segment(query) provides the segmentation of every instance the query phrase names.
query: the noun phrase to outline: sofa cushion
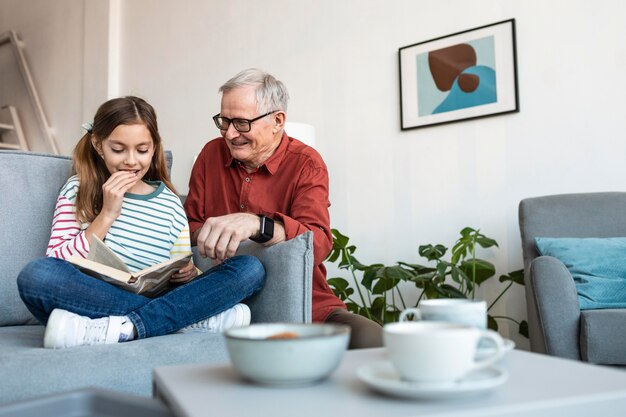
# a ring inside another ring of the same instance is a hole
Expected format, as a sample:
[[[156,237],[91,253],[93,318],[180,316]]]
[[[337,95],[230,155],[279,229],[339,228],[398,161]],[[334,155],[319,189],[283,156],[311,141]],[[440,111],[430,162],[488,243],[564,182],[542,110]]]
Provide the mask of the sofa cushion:
[[[2,200],[0,207],[0,251],[3,261],[0,270],[0,326],[33,323],[37,323],[19,297],[16,282],[17,275],[26,263],[35,258],[44,256],[49,238],[53,211],[59,190],[70,174],[71,160],[67,157],[38,154],[30,152],[0,151],[0,193]]]
[[[148,396],[152,395],[152,371],[155,367],[179,364],[224,362],[228,360],[223,333],[188,333],[154,337],[126,343],[75,347],[67,349],[42,349],[44,327],[40,325],[34,326],[14,326],[0,327],[0,404],[16,401],[89,387],[98,387],[137,395]]]
[[[311,322],[311,307],[313,255],[313,232],[307,232],[293,239],[267,247],[248,240],[241,243],[236,255],[251,255],[257,257],[265,267],[267,276],[278,276],[283,275],[294,278],[283,282],[275,282],[270,279],[266,281],[264,290],[250,298],[247,302],[253,311],[252,322],[256,322],[255,316],[261,315],[266,322]],[[204,271],[212,266],[211,260],[207,258],[202,258],[194,247],[194,262],[198,268]],[[276,294],[292,293],[289,299],[283,300],[283,304],[270,302],[268,297],[276,298]],[[300,308],[305,305],[304,311]]]
[[[588,310],[581,312],[580,337],[580,347],[582,359],[591,363],[611,365],[621,365],[626,364],[626,309],[603,309],[601,310]]]
[[[537,237],[536,241],[538,250],[541,255],[555,257],[565,264],[574,279],[578,295],[581,310],[590,309],[619,308],[626,308],[626,246],[626,238],[553,238]]]

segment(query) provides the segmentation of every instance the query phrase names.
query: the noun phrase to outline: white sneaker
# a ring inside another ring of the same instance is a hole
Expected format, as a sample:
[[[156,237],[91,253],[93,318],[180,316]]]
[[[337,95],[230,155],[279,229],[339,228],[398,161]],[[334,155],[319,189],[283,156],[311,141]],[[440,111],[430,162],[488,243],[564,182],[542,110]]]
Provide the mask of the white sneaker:
[[[251,313],[249,307],[244,304],[236,304],[235,306],[216,315],[203,320],[180,329],[177,333],[204,332],[210,332],[214,333],[223,332],[231,328],[246,326],[250,324],[251,318]]]
[[[118,316],[113,316],[97,319],[93,319],[75,314],[65,310],[59,309],[54,309],[49,318],[46,326],[44,338],[44,347],[55,349],[86,345],[119,343],[121,328],[124,317]]]

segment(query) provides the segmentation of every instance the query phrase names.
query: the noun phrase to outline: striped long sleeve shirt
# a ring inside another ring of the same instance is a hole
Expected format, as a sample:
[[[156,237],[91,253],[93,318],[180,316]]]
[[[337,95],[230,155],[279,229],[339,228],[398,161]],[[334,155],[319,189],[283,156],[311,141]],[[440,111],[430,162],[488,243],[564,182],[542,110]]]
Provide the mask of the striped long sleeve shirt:
[[[179,197],[160,182],[148,182],[157,188],[149,195],[141,195],[126,193],[124,197],[121,214],[112,225],[103,241],[125,262],[131,271],[135,272],[178,255],[191,253],[189,228],[187,219]],[[85,236],[85,231],[90,223],[80,223],[76,217],[76,197],[80,185],[77,175],[68,179],[59,194],[53,218],[51,235],[46,254],[47,256],[66,259],[74,255],[86,257],[89,251],[89,243]]]

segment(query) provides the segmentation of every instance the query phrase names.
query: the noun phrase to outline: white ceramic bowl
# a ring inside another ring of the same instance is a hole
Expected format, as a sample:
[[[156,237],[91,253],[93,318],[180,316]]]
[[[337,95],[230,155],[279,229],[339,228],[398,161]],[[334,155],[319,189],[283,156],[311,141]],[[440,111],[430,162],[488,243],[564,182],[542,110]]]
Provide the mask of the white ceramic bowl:
[[[255,324],[245,327],[230,329],[225,332],[227,347],[231,362],[236,371],[244,377],[258,383],[274,385],[294,385],[311,383],[324,379],[334,371],[341,360],[349,342],[350,329],[347,325],[324,324],[319,323],[309,324],[270,323],[272,324]],[[296,338],[282,339],[274,339],[270,337],[286,333],[297,336]]]

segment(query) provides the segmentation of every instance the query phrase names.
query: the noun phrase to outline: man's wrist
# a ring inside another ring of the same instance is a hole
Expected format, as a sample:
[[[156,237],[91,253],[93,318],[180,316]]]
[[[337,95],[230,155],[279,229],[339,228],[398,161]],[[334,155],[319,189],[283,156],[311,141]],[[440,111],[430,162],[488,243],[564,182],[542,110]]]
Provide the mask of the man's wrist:
[[[249,239],[258,243],[265,243],[271,240],[274,236],[274,220],[264,215],[258,215],[259,223],[259,231],[254,235]]]

